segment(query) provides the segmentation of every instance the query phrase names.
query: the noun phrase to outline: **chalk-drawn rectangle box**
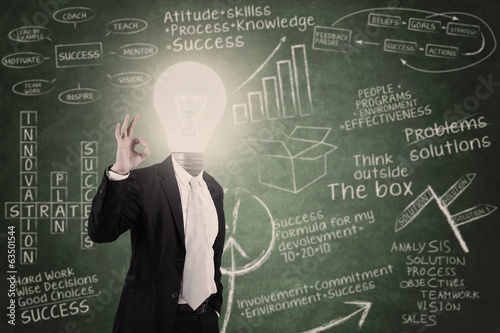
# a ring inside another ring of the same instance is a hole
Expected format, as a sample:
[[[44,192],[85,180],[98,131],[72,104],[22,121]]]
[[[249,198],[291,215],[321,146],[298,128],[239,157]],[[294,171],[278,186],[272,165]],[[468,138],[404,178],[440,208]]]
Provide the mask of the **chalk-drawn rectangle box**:
[[[68,177],[67,172],[51,172],[51,187],[54,188],[63,187],[63,188],[68,186]]]
[[[82,173],[91,172],[93,172],[97,170],[97,163],[98,161],[97,157],[82,157],[81,161],[82,163],[81,167],[82,169]]]
[[[37,231],[38,221],[35,219],[21,219],[21,233],[37,233]]]
[[[88,218],[90,214],[91,209],[92,207],[91,202],[87,202],[89,203],[83,203],[81,207],[81,213],[80,217],[82,220],[82,224],[84,221],[85,223]]]
[[[65,202],[67,201],[68,195],[68,189],[66,188],[51,188],[51,202],[54,204]]]
[[[85,189],[92,188],[97,188],[99,184],[98,177],[99,177],[97,173],[95,172],[83,172],[82,175],[82,182],[81,187]]]
[[[53,234],[66,234],[68,229],[68,220],[63,218],[58,218],[56,219],[51,219],[50,224],[50,233]]]
[[[315,26],[314,31],[312,49],[317,50],[347,53],[349,49],[351,38],[351,30],[331,27]]]
[[[448,35],[451,35],[465,37],[479,37],[480,33],[480,27],[477,25],[472,25],[460,23],[453,22],[449,22],[447,25],[447,29],[446,30]]]
[[[27,249],[36,248],[37,246],[37,242],[38,238],[37,237],[37,233],[21,233],[21,249]]]
[[[37,122],[37,111],[21,111],[20,114],[20,119],[21,127],[32,127],[36,128]]]
[[[29,188],[36,187],[37,185],[37,172],[23,172],[21,178],[21,188]]]
[[[384,51],[387,52],[400,53],[411,54],[415,54],[417,50],[417,43],[415,42],[404,41],[391,39],[386,39],[384,42]]]
[[[97,249],[98,245],[97,243],[93,242],[90,238],[87,233],[82,233],[81,236],[81,249],[84,250],[88,250]]]
[[[21,143],[32,142],[36,142],[37,140],[37,127],[33,126],[22,126],[21,129]]]
[[[21,211],[21,204],[17,202],[5,202],[5,206],[4,204],[5,210],[5,219],[17,219],[20,217]]]
[[[27,203],[23,203],[21,206],[22,219],[23,218],[38,218],[38,204],[35,202],[31,202]]]
[[[20,255],[21,255],[20,262],[22,265],[35,264],[37,263],[37,250],[36,248],[24,249],[21,248]]]
[[[86,157],[97,156],[98,154],[98,145],[97,141],[82,141],[81,144],[81,155],[82,157]]]
[[[438,33],[441,31],[441,22],[436,20],[430,20],[418,18],[410,18],[408,24],[408,30],[415,31],[423,32]]]
[[[55,46],[56,66],[58,68],[92,66],[101,65],[103,61],[103,57],[102,42],[96,42],[94,43],[68,44]]]
[[[459,55],[459,51],[458,47],[449,46],[433,44],[426,44],[425,53],[426,56],[438,58],[456,59]]]
[[[68,213],[67,215],[68,208],[67,203],[52,203],[51,206],[51,220],[57,219],[55,220],[67,219]]]
[[[247,105],[245,104],[238,104],[233,106],[233,113],[234,123],[237,124],[244,124],[248,122],[248,118]]]
[[[80,223],[81,228],[80,232],[82,233],[80,234],[87,234],[88,232],[88,218],[82,218],[81,221],[81,225]]]
[[[91,203],[97,191],[97,187],[89,187],[87,188],[82,188],[81,190],[81,194],[82,202],[87,202]],[[84,205],[82,206],[83,210],[82,212],[83,214],[82,218],[83,217],[88,217],[88,213],[90,210],[90,206],[88,205]]]
[[[309,77],[309,72],[308,68],[306,50],[305,45],[296,45],[292,47],[292,61],[293,67],[298,109],[299,109],[300,116],[310,116],[313,110],[312,104],[312,100]]]
[[[283,60],[277,62],[277,67],[279,88],[279,92],[281,103],[281,107],[284,118],[290,118],[295,117],[297,113],[295,97],[294,88],[293,75],[292,68],[290,60]]]
[[[37,142],[21,142],[21,153],[20,151],[21,157],[36,157],[37,153]]]
[[[37,169],[37,158],[35,157],[28,157],[30,158],[21,157],[21,172],[24,173],[31,173],[35,170]]]
[[[380,14],[374,13],[370,13],[369,15],[367,24],[370,26],[374,26],[381,27],[398,29],[401,25],[401,17],[392,15]]]
[[[21,191],[21,200],[25,203],[33,203],[37,201],[37,188],[33,187],[29,187],[31,188],[22,188]],[[23,209],[25,205],[23,205]],[[27,205],[30,206],[32,205]]]
[[[257,156],[258,160],[259,183],[275,188],[294,193],[297,193],[315,182],[319,179],[326,175],[327,170],[326,157],[330,152],[336,149],[336,147],[324,141],[331,130],[330,128],[312,127],[297,126],[290,135],[279,133],[266,140],[247,140],[245,141]]]
[[[277,81],[276,77],[262,77],[262,83],[264,95],[264,102],[267,118],[269,120],[274,120],[280,118],[280,106],[278,96],[278,90]]]
[[[262,96],[262,92],[258,91],[260,92],[252,92],[248,93],[248,101],[250,113],[250,118],[252,122],[256,122],[261,121],[264,119],[263,100]]]

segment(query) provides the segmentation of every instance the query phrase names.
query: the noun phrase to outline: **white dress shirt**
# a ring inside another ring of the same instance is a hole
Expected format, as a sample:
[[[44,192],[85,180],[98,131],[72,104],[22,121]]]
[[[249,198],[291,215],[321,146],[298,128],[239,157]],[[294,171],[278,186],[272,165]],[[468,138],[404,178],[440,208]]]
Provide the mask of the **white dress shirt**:
[[[203,178],[203,169],[197,177],[200,183],[199,190],[203,205],[204,217],[208,224],[206,229],[207,235],[207,245],[206,250],[209,254],[209,258],[213,258],[213,247],[218,231],[218,215],[214,203],[207,186]],[[172,157],[173,167],[179,190],[181,200],[184,229],[184,233],[186,230],[187,204],[189,193],[191,188],[189,183],[192,177],[185,169],[180,166],[173,156]],[[214,278],[215,274],[215,270],[214,265],[208,265],[209,271],[207,276],[212,277],[210,282],[210,287],[209,289],[212,294],[217,292]],[[116,181],[126,179],[129,175],[121,175],[109,170],[109,180]],[[187,302],[182,298],[182,287],[179,299],[179,304],[183,304]]]

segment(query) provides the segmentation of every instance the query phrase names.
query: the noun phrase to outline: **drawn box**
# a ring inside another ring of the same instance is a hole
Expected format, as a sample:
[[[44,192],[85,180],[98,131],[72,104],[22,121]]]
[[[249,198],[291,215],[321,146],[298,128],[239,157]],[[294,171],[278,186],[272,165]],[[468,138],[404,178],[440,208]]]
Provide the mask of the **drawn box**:
[[[348,52],[351,39],[351,30],[329,27],[315,26],[314,31],[313,42],[312,49],[317,50],[340,52],[346,53]]]
[[[297,193],[314,183],[327,174],[327,161],[326,156],[338,147],[324,141],[332,129],[329,128],[297,126],[288,136],[281,132],[265,140],[245,140],[246,143],[257,156],[258,160],[258,175],[260,183],[274,188],[294,193]]]

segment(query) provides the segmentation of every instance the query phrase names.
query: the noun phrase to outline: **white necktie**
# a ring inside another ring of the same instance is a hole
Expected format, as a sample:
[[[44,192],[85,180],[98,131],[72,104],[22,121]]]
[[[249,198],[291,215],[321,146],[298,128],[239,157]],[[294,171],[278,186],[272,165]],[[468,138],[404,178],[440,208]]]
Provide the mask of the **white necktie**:
[[[212,258],[208,258],[206,247],[207,238],[206,233],[206,224],[204,217],[203,205],[199,191],[199,181],[197,177],[193,177],[190,182],[191,188],[188,196],[185,239],[186,250],[186,254],[183,277],[183,287],[182,296],[191,307],[193,309],[197,309],[210,294],[209,289],[209,281],[207,265],[213,265]]]

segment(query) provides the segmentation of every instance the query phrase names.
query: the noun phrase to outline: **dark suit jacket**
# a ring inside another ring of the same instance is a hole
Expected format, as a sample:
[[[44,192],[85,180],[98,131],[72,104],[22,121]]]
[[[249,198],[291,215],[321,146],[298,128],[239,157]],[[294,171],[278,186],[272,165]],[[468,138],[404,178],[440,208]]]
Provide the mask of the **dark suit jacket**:
[[[171,156],[161,163],[132,171],[126,180],[112,181],[105,175],[93,201],[89,219],[88,233],[91,239],[97,243],[114,241],[125,231],[130,230],[132,252],[130,266],[121,297],[114,324],[114,333],[134,332],[163,333],[170,332],[175,318],[182,277],[186,251],[181,201],[177,181],[175,177]],[[225,234],[225,222],[223,208],[223,188],[209,175],[204,172],[204,178],[214,202],[218,216],[219,231],[213,246],[214,252],[215,278],[217,293],[211,297],[209,304],[212,308],[220,313],[222,304],[222,290],[220,266]]]

